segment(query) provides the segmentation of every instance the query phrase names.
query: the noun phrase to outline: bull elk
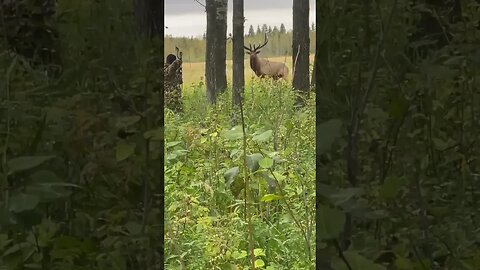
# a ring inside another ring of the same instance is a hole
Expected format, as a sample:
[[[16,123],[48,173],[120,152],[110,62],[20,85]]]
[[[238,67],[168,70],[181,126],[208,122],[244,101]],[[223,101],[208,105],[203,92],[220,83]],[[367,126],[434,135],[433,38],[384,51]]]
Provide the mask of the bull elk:
[[[249,44],[249,47],[243,46],[247,51],[246,53],[250,55],[250,66],[257,76],[262,78],[266,76],[271,77],[274,79],[284,78],[288,76],[289,69],[285,64],[277,62],[273,62],[259,57],[260,49],[264,47],[268,42],[267,36],[265,33],[265,40],[263,44],[257,47],[253,44],[253,50],[251,44]]]

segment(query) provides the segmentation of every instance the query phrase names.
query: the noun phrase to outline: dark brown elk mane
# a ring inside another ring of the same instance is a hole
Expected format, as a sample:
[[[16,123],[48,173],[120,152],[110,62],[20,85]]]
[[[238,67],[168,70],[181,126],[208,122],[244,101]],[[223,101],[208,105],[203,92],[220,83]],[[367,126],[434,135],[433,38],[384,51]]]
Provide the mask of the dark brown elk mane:
[[[258,46],[254,45],[253,46],[249,43],[249,47],[243,46],[247,50],[246,53],[250,55],[250,66],[257,76],[262,78],[266,76],[271,77],[275,79],[281,78],[285,78],[288,74],[288,69],[286,65],[282,63],[277,62],[273,62],[259,57],[260,49],[267,45],[268,41],[266,34],[265,35],[265,39],[264,43]]]

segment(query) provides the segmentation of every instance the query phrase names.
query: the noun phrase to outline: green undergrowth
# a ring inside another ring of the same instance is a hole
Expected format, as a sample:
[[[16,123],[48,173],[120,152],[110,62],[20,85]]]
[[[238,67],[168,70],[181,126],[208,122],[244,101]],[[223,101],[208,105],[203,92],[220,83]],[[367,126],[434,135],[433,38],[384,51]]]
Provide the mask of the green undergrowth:
[[[184,92],[185,112],[182,116],[165,111],[165,243],[166,269],[249,269],[249,259],[248,236],[245,217],[242,133],[240,120],[235,123],[232,119],[240,119],[239,113],[232,110],[231,89],[220,95],[216,105],[207,106],[205,96],[205,87],[200,84]],[[306,106],[300,109],[294,109],[294,93],[286,84],[255,80],[245,91],[244,109],[247,140],[247,164],[253,203],[252,208],[256,262],[258,269],[309,269],[314,267],[315,199],[315,117],[314,92],[310,97]]]

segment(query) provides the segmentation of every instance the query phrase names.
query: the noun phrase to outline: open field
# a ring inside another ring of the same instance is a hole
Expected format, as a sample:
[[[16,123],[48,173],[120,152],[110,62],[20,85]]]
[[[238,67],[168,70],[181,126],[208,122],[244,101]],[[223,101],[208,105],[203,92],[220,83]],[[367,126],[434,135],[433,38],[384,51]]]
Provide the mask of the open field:
[[[197,84],[199,81],[204,80],[205,72],[205,62],[192,62],[190,63],[183,63],[183,73],[184,89],[188,89],[192,84]],[[288,80],[291,80],[292,70],[292,60],[291,56],[282,56],[280,57],[276,57],[266,58],[266,59],[277,62],[285,62],[289,69],[289,75]],[[248,57],[245,61],[245,72],[246,84],[248,84],[251,77],[256,75],[251,70]],[[231,82],[232,76],[232,60],[227,60],[227,80]],[[310,54],[310,64],[313,66],[314,54]]]

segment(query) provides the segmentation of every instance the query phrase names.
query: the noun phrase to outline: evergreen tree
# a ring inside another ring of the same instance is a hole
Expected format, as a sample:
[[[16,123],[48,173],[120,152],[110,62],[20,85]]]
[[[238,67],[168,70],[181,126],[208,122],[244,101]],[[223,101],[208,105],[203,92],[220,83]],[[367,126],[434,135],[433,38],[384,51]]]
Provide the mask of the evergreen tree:
[[[270,25],[268,28],[268,33],[272,33],[272,29]]]
[[[257,25],[257,29],[256,33],[257,35],[261,34],[261,30],[259,25]]]
[[[254,29],[252,25],[251,24],[248,32],[248,36],[251,37],[255,35],[255,33]]]
[[[275,25],[272,32],[274,33],[278,33],[279,31],[278,27],[276,26]]]
[[[268,31],[268,27],[265,23],[264,25],[263,23],[262,27],[261,31],[262,29],[261,33],[267,33]]]
[[[286,32],[286,30],[284,24],[282,23],[280,27],[280,32],[281,34],[285,34]]]
[[[315,31],[315,23],[312,22],[311,29],[311,31]]]

